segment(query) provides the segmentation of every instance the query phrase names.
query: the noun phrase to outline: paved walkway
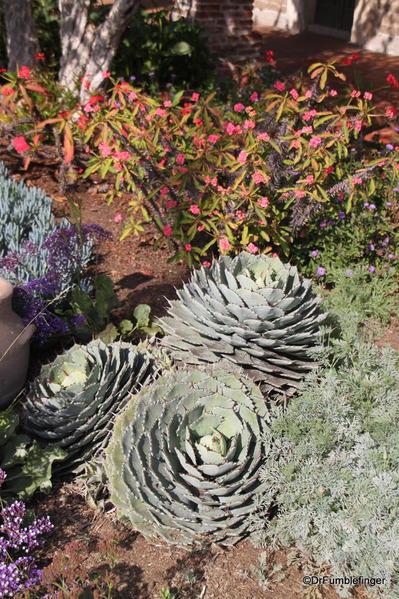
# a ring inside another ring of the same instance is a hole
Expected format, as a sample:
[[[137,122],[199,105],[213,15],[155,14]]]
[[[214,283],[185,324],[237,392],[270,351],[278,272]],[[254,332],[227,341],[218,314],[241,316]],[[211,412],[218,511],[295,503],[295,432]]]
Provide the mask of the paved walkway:
[[[264,50],[274,50],[278,67],[285,75],[303,71],[311,64],[315,62],[324,62],[334,59],[340,63],[345,57],[349,57],[355,53],[360,53],[360,58],[351,66],[340,65],[340,70],[345,73],[349,80],[353,78],[354,69],[359,73],[367,86],[374,91],[377,101],[399,107],[399,90],[387,89],[386,77],[390,72],[399,80],[399,56],[391,56],[367,51],[340,39],[308,32],[294,35],[287,32],[269,28],[263,28],[253,34],[253,41],[257,50],[253,56],[257,55],[263,57]],[[379,87],[386,88],[377,92]]]

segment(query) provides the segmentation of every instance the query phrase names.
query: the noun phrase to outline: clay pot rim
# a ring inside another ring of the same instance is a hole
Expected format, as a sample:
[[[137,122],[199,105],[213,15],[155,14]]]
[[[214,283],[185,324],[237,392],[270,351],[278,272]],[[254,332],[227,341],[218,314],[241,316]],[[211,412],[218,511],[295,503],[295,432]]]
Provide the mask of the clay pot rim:
[[[13,287],[11,283],[7,280],[1,277],[0,278],[0,301],[1,301],[8,298],[12,296],[13,292]]]

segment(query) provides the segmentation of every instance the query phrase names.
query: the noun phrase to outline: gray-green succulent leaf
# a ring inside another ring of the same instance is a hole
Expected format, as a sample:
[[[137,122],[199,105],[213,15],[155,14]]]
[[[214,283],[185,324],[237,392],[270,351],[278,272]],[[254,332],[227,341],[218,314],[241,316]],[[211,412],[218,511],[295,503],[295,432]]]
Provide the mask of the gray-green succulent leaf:
[[[241,373],[235,375],[215,367],[207,370],[179,370],[171,372],[148,387],[143,388],[116,420],[112,439],[106,451],[105,469],[109,482],[110,496],[120,518],[126,520],[147,536],[159,535],[169,542],[182,547],[210,542],[232,545],[248,534],[248,516],[256,509],[254,498],[260,487],[259,471],[267,452],[267,442],[270,420],[269,412],[259,388]]]
[[[136,346],[122,342],[116,342],[106,345],[98,338],[86,345],[76,345],[57,357],[53,362],[42,367],[40,374],[30,385],[23,406],[23,415],[22,422],[24,430],[49,445],[63,448],[68,454],[68,458],[55,467],[58,472],[80,471],[86,461],[98,456],[108,443],[116,414],[125,407],[131,395],[139,390],[144,383],[154,380],[162,367],[154,354],[143,345]],[[158,356],[163,352],[159,349]]]
[[[321,299],[312,292],[311,281],[300,276],[296,267],[283,263],[278,259],[263,255],[257,256],[243,252],[234,258],[222,257],[212,263],[212,267],[203,267],[194,271],[190,281],[177,291],[179,300],[171,301],[168,315],[158,321],[166,334],[162,341],[163,345],[171,350],[174,359],[187,364],[196,365],[216,363],[223,358],[235,363],[246,370],[248,376],[261,383],[264,390],[281,392],[290,396],[298,389],[305,374],[318,364],[311,352],[320,341],[320,326],[326,316],[319,308]]]

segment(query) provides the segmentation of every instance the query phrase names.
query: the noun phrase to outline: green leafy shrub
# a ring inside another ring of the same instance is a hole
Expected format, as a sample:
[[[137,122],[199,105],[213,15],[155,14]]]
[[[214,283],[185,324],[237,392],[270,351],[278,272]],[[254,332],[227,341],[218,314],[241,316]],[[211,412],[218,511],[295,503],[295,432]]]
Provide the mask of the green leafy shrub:
[[[68,453],[68,457],[56,470],[64,472],[81,470],[84,463],[96,458],[106,446],[112,431],[115,415],[126,406],[131,394],[140,389],[141,385],[152,380],[157,374],[159,364],[153,354],[144,347],[118,342],[107,345],[97,339],[86,345],[76,345],[59,356],[51,363],[42,367],[40,374],[31,382],[23,406],[23,429],[51,447],[61,447]]]
[[[110,320],[112,310],[119,305],[114,290],[112,279],[105,275],[100,274],[95,276],[93,282],[93,289],[88,290],[76,287],[72,290],[68,299],[68,305],[66,309],[58,309],[57,313],[69,322],[71,325],[75,338],[87,342],[95,336],[99,335],[106,327]]]
[[[169,9],[153,11],[142,9],[135,13],[122,39],[111,68],[116,77],[123,76],[127,79],[134,80],[152,95],[173,85],[178,89],[200,89],[207,86],[212,80],[215,62],[212,58],[207,47],[206,39],[199,26],[185,18],[173,20]]]
[[[160,535],[169,542],[181,546],[214,542],[230,545],[247,535],[248,517],[255,509],[254,496],[259,484],[259,471],[268,443],[269,416],[262,394],[254,384],[240,374],[233,375],[220,367],[209,371],[178,371],[160,379],[150,387],[145,388],[133,398],[124,412],[117,418],[111,442],[106,451],[105,471],[108,477],[111,501],[116,507],[118,515],[144,534],[150,536]]]
[[[266,492],[262,500],[267,510],[273,495],[277,505],[277,516],[270,521],[259,519],[255,525],[262,543],[270,547],[294,545],[321,564],[328,564],[333,576],[357,576],[386,578],[384,587],[366,587],[369,594],[393,598],[398,596],[399,552],[398,541],[399,537],[398,508],[399,478],[398,468],[399,454],[399,383],[398,354],[390,349],[381,350],[361,340],[353,340],[346,346],[339,343],[331,351],[338,359],[338,365],[331,366],[328,360],[320,372],[309,375],[304,390],[272,423],[274,445],[266,460],[261,476]],[[338,591],[348,598],[351,589],[343,587]]]
[[[63,460],[67,454],[59,447],[43,448],[28,435],[17,432],[20,417],[9,408],[0,412],[0,468],[7,471],[7,477],[1,488],[1,500],[9,502],[16,498],[24,500],[32,496],[36,490],[47,491],[51,488],[51,481],[53,462]]]
[[[279,259],[265,256],[253,256],[245,251],[234,258],[223,257],[213,262],[212,266],[194,270],[190,281],[177,291],[179,300],[170,302],[169,315],[160,320],[161,327],[167,334],[162,343],[171,349],[175,358],[189,364],[213,363],[225,358],[245,369],[248,375],[260,382],[265,390],[291,394],[298,388],[305,373],[315,367],[314,357],[309,357],[309,350],[317,343],[320,332],[320,324],[325,318],[319,307],[320,297],[313,294],[310,280],[302,278],[295,267],[282,263]]]

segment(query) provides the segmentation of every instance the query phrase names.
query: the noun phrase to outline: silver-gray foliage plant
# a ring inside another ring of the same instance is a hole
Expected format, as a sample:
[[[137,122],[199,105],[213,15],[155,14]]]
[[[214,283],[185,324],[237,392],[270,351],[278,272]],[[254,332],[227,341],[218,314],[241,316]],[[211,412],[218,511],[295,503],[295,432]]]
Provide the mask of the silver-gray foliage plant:
[[[335,347],[339,354],[339,362],[334,367],[326,363],[320,372],[309,375],[301,395],[293,399],[285,412],[276,408],[278,415],[272,425],[274,444],[267,458],[261,474],[264,492],[259,499],[268,511],[272,498],[277,502],[278,515],[269,522],[266,518],[257,518],[253,524],[261,544],[270,547],[295,545],[314,559],[331,567],[331,574],[337,577],[354,576],[386,578],[385,586],[367,586],[368,595],[395,599],[399,597],[399,385],[398,354],[387,347],[383,351],[361,339],[353,345],[340,344]],[[338,590],[343,597],[349,596],[350,588],[344,586]]]

